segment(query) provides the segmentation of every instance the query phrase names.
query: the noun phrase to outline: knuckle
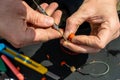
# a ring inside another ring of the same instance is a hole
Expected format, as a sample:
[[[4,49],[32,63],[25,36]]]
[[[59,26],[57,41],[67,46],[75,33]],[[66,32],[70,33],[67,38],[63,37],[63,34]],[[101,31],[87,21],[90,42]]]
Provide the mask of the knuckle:
[[[117,39],[120,35],[120,31],[117,31],[115,39],[116,37]]]
[[[104,49],[106,45],[101,42],[97,44],[99,50]]]
[[[73,21],[71,17],[70,16],[67,20],[68,23],[72,23]]]
[[[23,46],[24,44],[24,42],[25,38],[21,37],[23,38],[12,36],[11,37],[12,43],[14,47],[19,48]]]
[[[94,42],[94,47],[99,50],[100,50],[106,47],[106,42],[101,39],[97,38],[94,38],[93,44]]]
[[[23,43],[20,41],[16,41],[15,39],[14,43],[14,47],[19,48],[23,46]]]
[[[79,24],[77,20],[75,20],[75,18],[70,17],[67,19],[67,23],[72,25],[76,25]]]
[[[37,12],[36,14],[32,16],[35,18],[31,19],[32,22],[36,24],[40,22],[39,18],[38,20],[39,14]]]

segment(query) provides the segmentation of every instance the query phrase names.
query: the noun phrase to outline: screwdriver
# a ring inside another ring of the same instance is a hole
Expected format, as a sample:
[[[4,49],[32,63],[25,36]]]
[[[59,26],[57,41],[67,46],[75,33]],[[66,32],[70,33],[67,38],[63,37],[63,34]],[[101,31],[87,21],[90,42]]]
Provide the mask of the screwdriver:
[[[33,0],[34,3],[37,7],[40,12],[45,15],[49,16],[43,8],[39,5],[37,3],[35,0]],[[57,30],[62,36],[65,41],[67,41],[67,40],[63,34],[61,32],[58,25],[55,23],[53,24],[53,28]]]

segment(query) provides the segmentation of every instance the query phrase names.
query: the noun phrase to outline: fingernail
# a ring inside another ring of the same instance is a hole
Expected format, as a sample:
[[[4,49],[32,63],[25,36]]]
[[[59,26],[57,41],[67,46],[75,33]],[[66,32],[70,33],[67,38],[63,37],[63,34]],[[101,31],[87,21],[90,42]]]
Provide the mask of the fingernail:
[[[63,38],[60,42],[61,44],[65,46],[66,44],[67,46],[67,40],[66,42]]]
[[[64,43],[64,39],[63,38],[60,42],[60,44],[63,44]]]
[[[66,41],[64,41],[63,44],[65,46],[67,46],[68,42]]]

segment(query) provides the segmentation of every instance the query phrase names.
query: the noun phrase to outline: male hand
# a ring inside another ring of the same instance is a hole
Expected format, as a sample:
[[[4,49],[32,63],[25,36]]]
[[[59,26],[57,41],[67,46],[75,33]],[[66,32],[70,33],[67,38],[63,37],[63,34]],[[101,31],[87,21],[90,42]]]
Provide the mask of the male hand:
[[[73,33],[75,34],[77,30],[82,23],[86,21],[90,23],[91,27],[91,31],[90,35],[76,35],[76,36],[72,38],[71,42],[67,42],[63,40],[62,39],[61,44],[63,44],[63,46],[77,53],[94,53],[98,52],[102,49],[111,41],[115,39],[119,36],[120,32],[120,28],[119,21],[116,8],[117,0],[84,0],[84,1],[80,8],[71,16],[67,19],[66,29],[65,30],[65,34],[64,34],[67,38],[69,35],[69,34]]]
[[[61,14],[62,14],[60,10],[56,10],[56,9],[58,6],[58,4],[57,3],[53,3],[49,5],[45,3],[41,4],[41,6],[45,9],[49,16],[44,15],[39,12],[34,10],[25,3],[24,1],[20,0],[2,0],[0,3],[0,36],[5,39],[13,45],[13,46],[18,48],[23,46],[39,42],[42,42],[47,41],[52,39],[61,37],[61,34],[60,36],[59,32],[52,28],[55,20],[56,24],[59,24],[61,16]],[[52,17],[49,17],[50,16]]]

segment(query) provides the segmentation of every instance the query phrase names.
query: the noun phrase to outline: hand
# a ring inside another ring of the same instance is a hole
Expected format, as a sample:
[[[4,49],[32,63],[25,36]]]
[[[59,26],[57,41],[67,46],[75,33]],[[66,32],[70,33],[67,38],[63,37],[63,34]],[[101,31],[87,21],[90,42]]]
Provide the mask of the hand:
[[[63,44],[63,46],[77,53],[94,53],[98,52],[102,49],[111,41],[117,38],[119,35],[120,28],[119,21],[116,8],[117,0],[84,0],[84,1],[81,7],[71,16],[67,19],[66,29],[65,30],[65,36],[68,37],[70,33],[76,33],[76,32],[78,28],[82,23],[86,21],[90,23],[91,27],[91,31],[90,35],[77,35],[70,41],[72,42],[67,42],[63,40],[62,39],[61,44]]]
[[[61,14],[62,14],[60,10],[56,10],[56,9],[58,6],[58,4],[56,3],[52,3],[49,5],[45,3],[41,4],[41,5],[51,17],[47,16],[44,15],[40,13],[36,10],[36,11],[29,7],[24,1],[20,0],[15,1],[13,0],[2,0],[0,3],[0,36],[5,39],[13,45],[13,46],[18,48],[26,45],[34,43],[41,42],[61,37],[61,36],[58,31],[57,31],[51,27],[53,24],[55,20],[56,24],[59,24],[61,16]]]

